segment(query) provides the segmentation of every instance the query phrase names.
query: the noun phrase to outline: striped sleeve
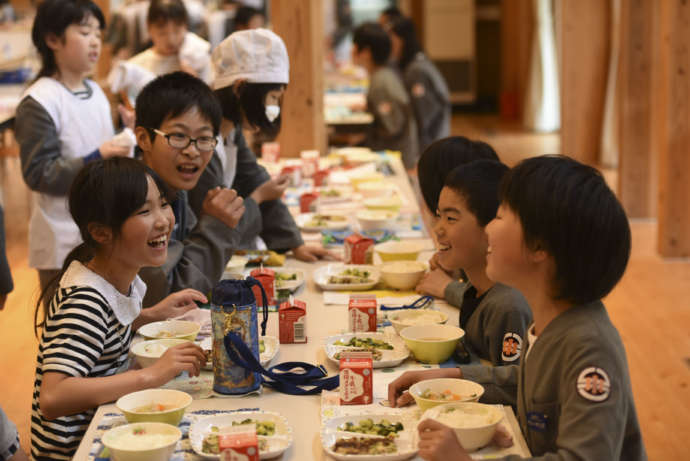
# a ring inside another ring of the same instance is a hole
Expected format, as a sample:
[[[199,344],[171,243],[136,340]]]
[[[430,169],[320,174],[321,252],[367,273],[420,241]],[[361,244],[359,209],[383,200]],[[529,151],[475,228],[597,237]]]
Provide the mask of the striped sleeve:
[[[58,372],[77,377],[87,376],[93,369],[103,353],[109,329],[109,308],[101,296],[94,290],[86,288],[77,290],[71,293],[63,303],[59,303],[57,307],[46,326],[42,343],[43,365],[42,372]]]

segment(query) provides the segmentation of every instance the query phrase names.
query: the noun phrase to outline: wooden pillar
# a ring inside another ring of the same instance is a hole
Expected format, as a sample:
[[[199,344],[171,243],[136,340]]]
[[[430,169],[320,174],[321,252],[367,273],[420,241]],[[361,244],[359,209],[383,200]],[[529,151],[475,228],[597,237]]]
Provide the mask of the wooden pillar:
[[[531,50],[531,43],[534,27],[534,20],[531,0],[501,0],[501,87],[500,108],[501,116],[505,119],[511,119],[520,120],[522,117],[529,70]]]
[[[297,157],[302,150],[317,149],[324,153],[327,147],[326,126],[324,116],[324,98],[323,65],[324,57],[323,6],[321,0],[272,0],[271,5],[271,21],[275,32],[285,41],[290,61],[290,82],[284,97],[282,108],[282,127],[278,140],[281,146],[281,155],[285,157]]]
[[[111,68],[112,52],[110,46],[103,46],[96,70],[96,80],[104,80],[107,76]],[[101,10],[104,16],[106,24],[106,30],[110,23],[110,0],[94,0]],[[105,34],[105,29],[102,33]]]
[[[557,34],[560,39],[560,63],[561,117],[561,153],[593,165],[598,163],[608,67],[609,45],[610,6],[608,2],[599,0],[564,0],[556,3],[556,12]]]
[[[621,0],[620,33],[619,89],[618,120],[619,171],[618,190],[620,199],[629,217],[651,217],[655,215],[656,205],[655,181],[653,180],[655,169],[651,148],[652,100],[652,47],[653,5],[651,0]]]
[[[688,176],[690,169],[690,90],[690,54],[688,47],[690,40],[690,5],[684,0],[653,2],[657,10],[654,15],[658,22],[658,38],[654,69],[653,132],[654,151],[659,155],[658,248],[659,253],[666,257],[690,257],[690,182]]]

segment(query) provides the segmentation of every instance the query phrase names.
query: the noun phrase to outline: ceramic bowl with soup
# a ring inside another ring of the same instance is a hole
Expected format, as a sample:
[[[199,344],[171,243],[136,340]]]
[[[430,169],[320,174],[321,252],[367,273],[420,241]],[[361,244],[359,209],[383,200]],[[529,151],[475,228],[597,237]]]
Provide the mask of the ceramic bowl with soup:
[[[179,428],[169,424],[148,422],[123,425],[115,427],[105,432],[101,439],[104,446],[108,448],[111,460],[116,461],[166,461],[170,459],[174,452],[177,443],[181,438],[182,434]]]
[[[389,287],[400,290],[410,290],[414,289],[425,273],[427,269],[426,264],[416,261],[393,261],[384,263],[379,267],[382,279]]]
[[[131,351],[139,365],[143,368],[153,365],[165,352],[168,348],[189,342],[189,340],[183,339],[159,339],[155,340],[143,341],[136,344],[131,347]]]
[[[412,309],[408,310],[401,310],[388,315],[388,318],[398,334],[405,328],[412,326],[444,324],[448,320],[448,315],[443,312],[427,309]]]
[[[416,261],[420,253],[424,247],[424,243],[417,241],[388,241],[383,243],[378,244],[374,246],[375,251],[380,257],[383,262],[394,261],[409,260]]]
[[[484,392],[484,387],[477,383],[465,379],[445,378],[439,378],[437,379],[423,380],[413,385],[409,388],[409,392],[415,400],[418,405],[423,411],[442,404],[456,402],[477,402]]]
[[[435,364],[444,362],[451,357],[456,347],[458,342],[465,334],[464,330],[454,326],[446,325],[421,325],[404,328],[400,333],[408,348],[414,355],[415,359],[423,363],[428,363]]]
[[[142,422],[160,422],[174,425],[178,425],[182,418],[187,408],[192,402],[192,397],[188,394],[181,391],[169,389],[148,389],[142,391],[134,392],[126,395],[117,400],[116,407],[125,414],[125,418],[129,423]]]
[[[474,451],[490,443],[498,424],[503,420],[503,411],[499,407],[473,402],[457,402],[444,404],[431,408],[425,412],[421,419],[432,419],[453,429],[461,445],[468,451]]]
[[[190,341],[194,341],[201,327],[199,323],[181,320],[163,320],[165,321],[154,322],[144,325],[137,331],[148,340],[157,339],[185,339]]]
[[[391,229],[395,227],[398,216],[398,212],[386,210],[359,210],[356,215],[362,230],[370,230]]]

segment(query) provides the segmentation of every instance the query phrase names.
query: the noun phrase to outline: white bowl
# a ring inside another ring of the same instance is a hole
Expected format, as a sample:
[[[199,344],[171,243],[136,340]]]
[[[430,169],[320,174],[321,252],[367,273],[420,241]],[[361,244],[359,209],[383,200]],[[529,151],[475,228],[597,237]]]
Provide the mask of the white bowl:
[[[119,426],[106,431],[102,437],[102,442],[109,450],[112,461],[168,461],[174,453],[176,446],[182,435],[181,431],[177,427],[164,423],[144,422]]]
[[[417,261],[419,254],[424,248],[424,243],[419,241],[410,240],[400,241],[394,241],[391,240],[375,245],[374,249],[376,253],[378,253],[382,261],[386,262],[389,261],[410,260]]]
[[[227,262],[222,279],[240,279],[244,277],[243,273],[245,268],[248,263],[249,259],[243,256],[235,255]]]
[[[359,183],[356,187],[357,191],[361,193],[363,197],[371,198],[372,197],[382,197],[389,196],[395,194],[397,190],[397,186],[393,184],[380,181],[364,181],[366,182]]]
[[[495,406],[471,402],[458,402],[440,405],[427,410],[422,417],[422,420],[427,418],[435,420],[454,429],[458,439],[463,447],[468,451],[474,451],[488,444],[493,437],[497,426],[503,419],[503,411]]]
[[[469,380],[452,378],[438,378],[434,379],[424,380],[416,383],[409,388],[409,392],[415,400],[419,407],[424,410],[446,403],[463,402],[477,402],[484,393],[484,386]],[[422,395],[429,391],[442,397],[438,399]]]
[[[395,226],[399,213],[394,211],[386,210],[361,210],[357,212],[356,216],[360,224],[361,230],[368,230],[391,229]]]
[[[166,321],[153,322],[142,326],[137,332],[148,339],[186,339],[194,342],[201,327],[199,323],[189,321],[177,320],[164,320]]]
[[[388,315],[388,318],[398,334],[404,329],[411,326],[443,324],[447,321],[448,315],[443,312],[429,309],[410,309],[406,310],[397,311]]]
[[[125,414],[125,418],[129,423],[142,422],[160,422],[174,425],[178,425],[182,418],[186,409],[192,402],[192,397],[188,394],[181,391],[170,389],[148,389],[127,394],[119,398],[116,403],[116,407]],[[159,411],[149,407],[162,404],[165,408]]]
[[[142,368],[145,368],[155,363],[165,352],[168,348],[188,342],[190,340],[182,339],[159,339],[155,340],[143,341],[132,346],[131,351]]]
[[[383,264],[379,267],[382,279],[389,287],[401,290],[410,290],[415,288],[417,284],[425,274],[427,267],[424,263],[416,261],[391,261]]]
[[[402,205],[401,199],[396,195],[390,195],[392,196],[376,197],[368,198],[363,201],[364,206],[368,209],[373,210],[387,210],[399,212]]]

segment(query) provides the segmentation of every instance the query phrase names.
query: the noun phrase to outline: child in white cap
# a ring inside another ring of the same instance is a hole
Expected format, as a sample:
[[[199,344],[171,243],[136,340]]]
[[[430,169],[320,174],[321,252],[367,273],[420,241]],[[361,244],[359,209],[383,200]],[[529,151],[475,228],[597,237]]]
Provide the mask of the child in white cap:
[[[242,236],[241,248],[254,248],[257,236],[261,238],[269,249],[281,252],[292,250],[296,258],[303,261],[312,261],[332,255],[323,248],[305,245],[298,228],[288,209],[280,199],[288,184],[287,177],[272,179],[265,169],[257,163],[256,157],[248,147],[242,132],[243,128],[274,135],[280,130],[280,111],[283,95],[289,80],[289,61],[285,44],[279,36],[265,28],[235,32],[225,39],[214,51],[212,55],[215,77],[212,87],[222,106],[223,119],[220,128],[222,141],[218,143],[215,153],[195,188],[189,192],[189,202],[195,212],[200,210],[207,191],[220,185],[233,188],[244,198],[245,212],[237,228]]]

